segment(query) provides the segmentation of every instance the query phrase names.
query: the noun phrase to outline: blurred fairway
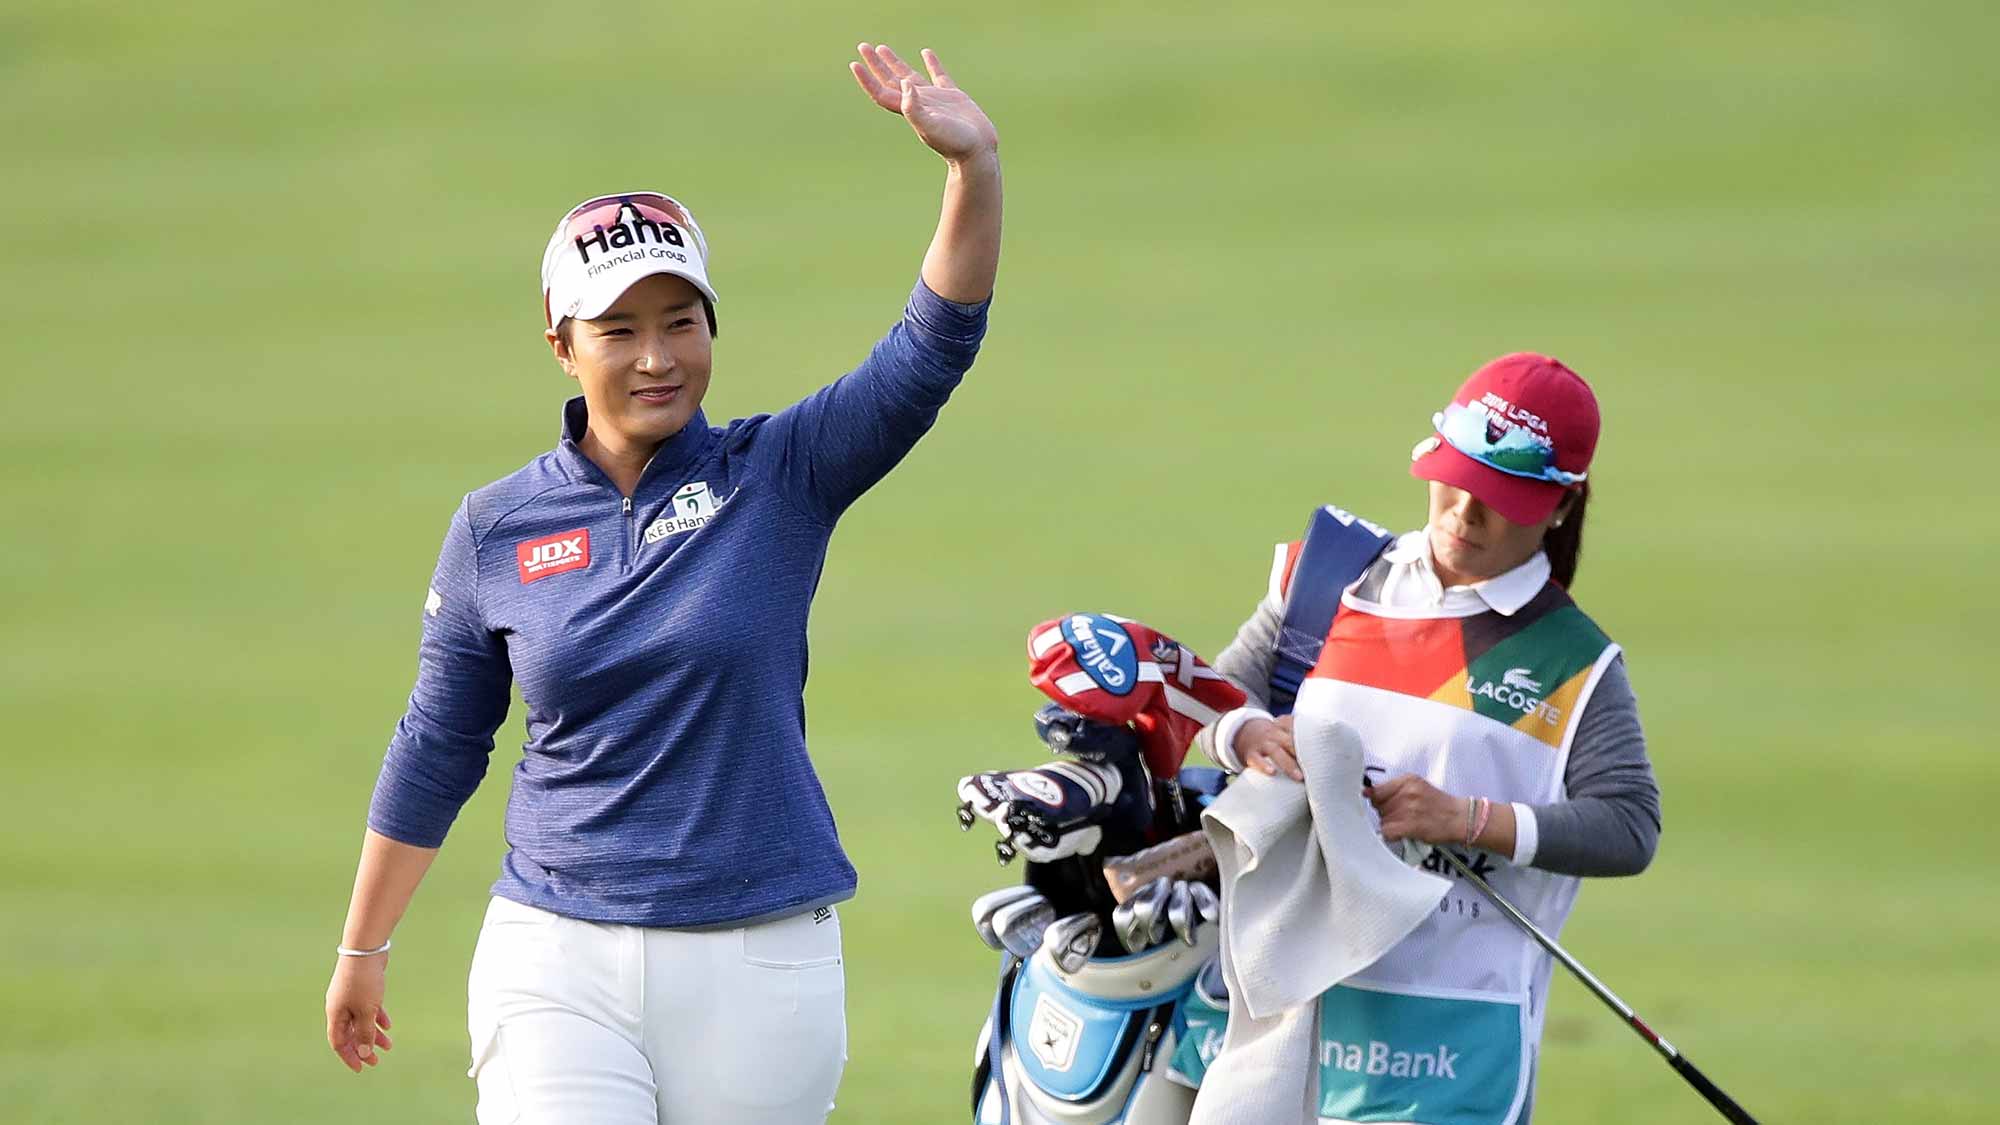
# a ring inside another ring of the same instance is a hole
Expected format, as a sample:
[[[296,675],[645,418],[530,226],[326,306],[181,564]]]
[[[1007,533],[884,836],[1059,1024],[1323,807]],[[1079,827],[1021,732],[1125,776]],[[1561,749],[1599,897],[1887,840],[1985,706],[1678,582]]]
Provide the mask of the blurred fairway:
[[[1007,251],[987,351],[931,438],[844,522],[814,615],[810,740],[863,882],[846,918],[852,1047],[836,1121],[963,1121],[970,1050],[992,976],[963,904],[1013,876],[952,825],[950,785],[964,771],[1035,760],[1021,647],[1029,623],[1074,608],[1135,614],[1214,653],[1261,592],[1270,550],[1324,500],[1406,527],[1423,517],[1405,453],[1462,374],[1501,351],[1550,350],[1594,380],[1608,416],[1579,596],[1629,652],[1668,809],[1661,854],[1644,877],[1587,886],[1566,943],[1765,1121],[1991,1121],[2000,1110],[1994,739],[1976,701],[1992,697],[2000,284],[2000,95],[1988,58],[2000,25],[1990,4],[1825,4],[1754,13],[1729,3],[1170,7],[1157,4],[825,7],[130,3],[11,0],[0,14],[0,308],[13,357],[0,389],[5,776],[0,805],[0,1122],[470,1122],[462,981],[496,860],[519,715],[397,938],[390,999],[399,1045],[381,1069],[355,1079],[326,1053],[320,1009],[373,776],[411,681],[422,591],[457,497],[549,446],[566,386],[542,346],[535,268],[550,223],[585,194],[655,184],[691,202],[713,239],[722,324],[711,418],[775,409],[846,369],[897,314],[934,222],[940,166],[842,72],[856,38],[936,48],[1001,127],[1009,196]],[[1584,993],[1564,982],[1548,1027],[1537,1123],[1703,1121],[1711,1111]]]

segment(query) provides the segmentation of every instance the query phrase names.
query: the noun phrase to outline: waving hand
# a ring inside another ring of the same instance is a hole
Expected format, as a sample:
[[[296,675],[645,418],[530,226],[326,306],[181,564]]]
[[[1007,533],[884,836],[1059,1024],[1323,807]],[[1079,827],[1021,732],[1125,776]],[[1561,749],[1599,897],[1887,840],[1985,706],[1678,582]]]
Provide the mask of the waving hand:
[[[919,74],[887,46],[864,43],[857,46],[861,61],[848,64],[860,88],[880,107],[903,117],[926,145],[950,162],[961,163],[998,150],[997,130],[982,109],[958,87],[935,53],[925,48],[920,54],[927,74]]]

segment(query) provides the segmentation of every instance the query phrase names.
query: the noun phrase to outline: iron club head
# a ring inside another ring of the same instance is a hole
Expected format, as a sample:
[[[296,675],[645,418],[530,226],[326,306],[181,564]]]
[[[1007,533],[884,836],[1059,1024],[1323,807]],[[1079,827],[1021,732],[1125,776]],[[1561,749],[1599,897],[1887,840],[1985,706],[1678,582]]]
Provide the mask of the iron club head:
[[[1042,941],[1043,947],[1049,950],[1058,967],[1065,973],[1074,973],[1080,970],[1097,948],[1103,931],[1102,921],[1094,914],[1080,913],[1065,917],[1050,925],[1044,933]]]
[[[1003,947],[1018,958],[1028,958],[1040,947],[1044,933],[1056,917],[1055,908],[1041,894],[1000,907],[993,918],[993,928]]]
[[[1039,892],[1027,885],[1018,885],[998,889],[979,896],[971,905],[972,921],[982,941],[996,951],[1004,948],[993,927],[993,916],[1001,907],[1031,897],[1039,897]]]
[[[1178,881],[1173,884],[1168,903],[1167,917],[1173,931],[1190,947],[1196,943],[1196,928],[1198,923],[1193,906],[1190,884],[1184,881]]]
[[[1158,942],[1163,938],[1167,924],[1164,913],[1173,880],[1166,876],[1161,876],[1145,886],[1127,902],[1133,909],[1133,932],[1137,945],[1127,944],[1135,952]]]
[[[1202,919],[1213,922],[1220,919],[1221,911],[1220,899],[1215,890],[1202,882],[1190,883],[1190,895],[1194,909]]]
[[[1136,897],[1128,900],[1115,907],[1112,913],[1112,924],[1114,934],[1128,953],[1137,953],[1145,947],[1144,934],[1136,924],[1135,913]]]

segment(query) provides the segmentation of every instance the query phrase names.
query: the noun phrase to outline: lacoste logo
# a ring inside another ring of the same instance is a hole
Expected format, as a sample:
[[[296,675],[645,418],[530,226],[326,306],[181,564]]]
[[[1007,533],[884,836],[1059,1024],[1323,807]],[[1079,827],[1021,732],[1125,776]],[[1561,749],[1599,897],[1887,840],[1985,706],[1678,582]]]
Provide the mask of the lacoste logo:
[[[1539,715],[1548,726],[1561,726],[1563,710],[1543,700],[1541,682],[1530,675],[1532,669],[1524,667],[1506,669],[1499,681],[1478,682],[1474,675],[1468,674],[1466,680],[1466,694],[1473,699],[1489,699],[1527,715]]]
[[[589,529],[576,529],[537,539],[517,543],[517,560],[520,583],[525,584],[560,573],[588,568],[590,561]]]

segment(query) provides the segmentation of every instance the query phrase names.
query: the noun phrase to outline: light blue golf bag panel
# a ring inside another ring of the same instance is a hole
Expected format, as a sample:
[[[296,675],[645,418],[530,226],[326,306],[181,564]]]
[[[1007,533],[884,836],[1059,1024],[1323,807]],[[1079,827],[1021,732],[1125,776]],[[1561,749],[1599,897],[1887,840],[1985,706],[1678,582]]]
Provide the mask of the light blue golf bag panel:
[[[1067,1102],[1088,1101],[1101,1095],[1106,1080],[1115,1073],[1133,1045],[1151,1011],[1166,1002],[1165,997],[1118,1001],[1084,995],[1063,985],[1040,958],[1030,959],[1013,983],[1011,1031],[1015,1056],[1026,1078],[1044,1092]]]
[[[1269,683],[1270,709],[1276,715],[1289,714],[1305,677],[1317,661],[1331,623],[1339,607],[1342,594],[1395,539],[1391,532],[1329,504],[1315,511],[1309,523],[1287,593],[1286,611],[1277,641]]]
[[[1000,994],[1005,999],[982,1030],[978,1053],[987,1063],[979,1068],[974,1118],[977,1125],[1185,1125],[1193,1103],[1193,1085],[1169,1074],[1168,1060],[1175,1055],[1187,1027],[1180,1009],[1192,992],[1196,969],[1214,954],[1214,937],[1208,937],[1193,948],[1173,942],[1131,957],[1095,959],[1076,975],[1061,974],[1048,955],[1040,952],[1011,973]]]
[[[1493,1125],[1512,1120],[1525,1094],[1528,1067],[1523,1063],[1527,1044],[1525,1004],[1491,997],[1410,995],[1339,985],[1321,996],[1318,1069],[1321,1119],[1363,1123],[1423,1121],[1429,1125]]]

